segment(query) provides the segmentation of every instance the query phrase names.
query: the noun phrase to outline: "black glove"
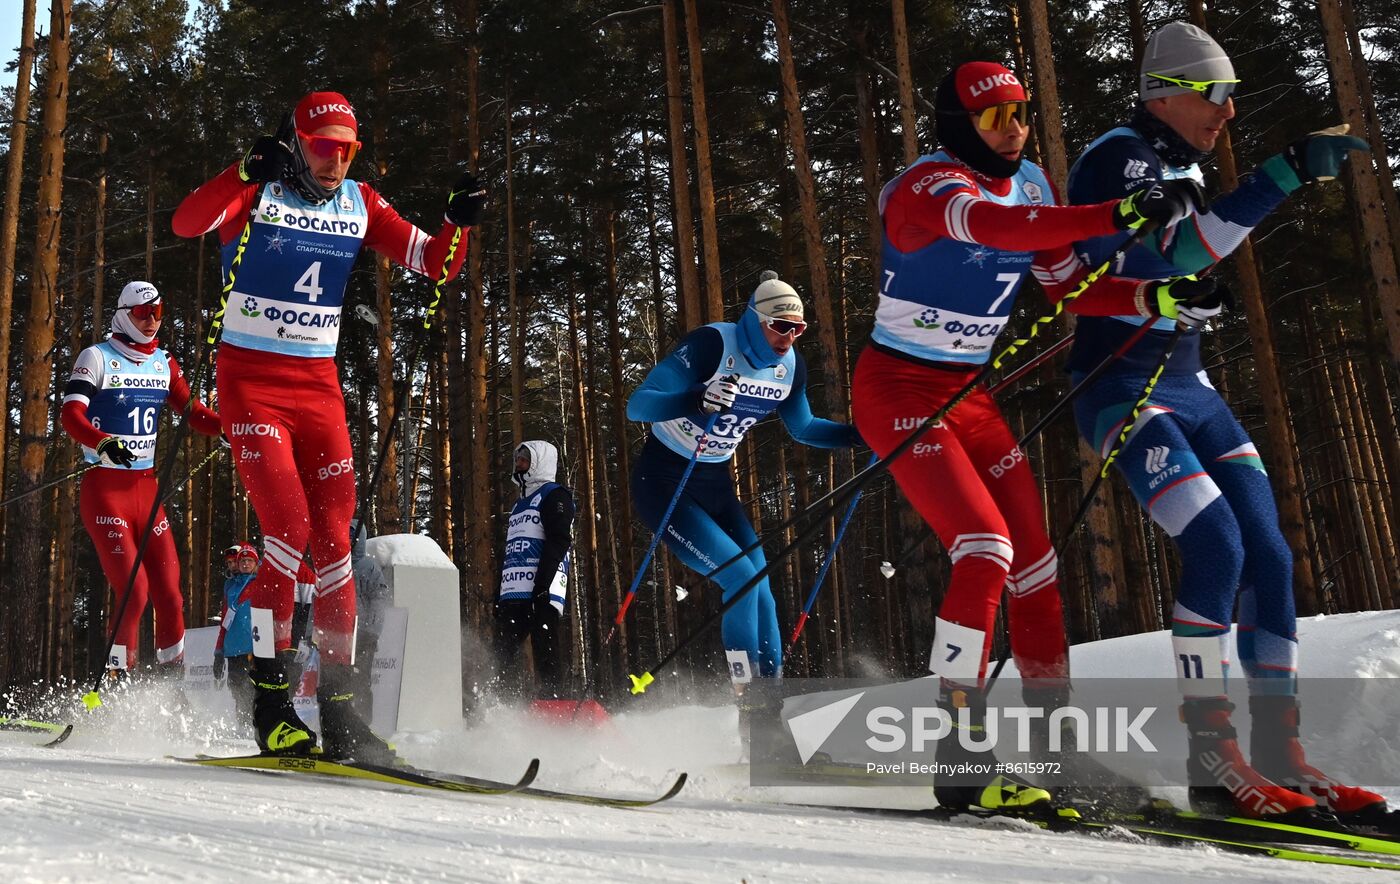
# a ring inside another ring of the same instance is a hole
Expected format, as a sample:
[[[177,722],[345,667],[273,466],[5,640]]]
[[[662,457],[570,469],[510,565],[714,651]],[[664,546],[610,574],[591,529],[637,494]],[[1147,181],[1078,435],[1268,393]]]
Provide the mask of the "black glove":
[[[467,172],[457,181],[449,193],[446,204],[445,215],[447,221],[460,227],[469,227],[478,225],[488,197],[488,189],[474,174]]]
[[[96,450],[100,459],[108,465],[130,468],[137,458],[135,454],[122,439],[116,436],[106,436],[98,445]]]
[[[288,113],[275,135],[264,135],[257,138],[240,162],[238,172],[243,183],[263,183],[281,180],[294,161],[291,141],[296,135],[292,116]]]
[[[1173,179],[1156,182],[1131,194],[1119,203],[1114,214],[1114,220],[1120,230],[1135,230],[1147,223],[1152,223],[1159,227],[1167,227],[1182,220],[1194,211],[1204,210],[1208,204],[1203,190],[1198,183],[1190,179]]]
[[[212,670],[214,679],[218,682],[224,681],[227,673],[227,658],[220,653],[216,652],[213,661]]]
[[[1350,125],[1344,124],[1308,134],[1291,144],[1281,154],[1303,185],[1332,180],[1338,175],[1342,164],[1353,150],[1369,152],[1370,148],[1366,141],[1346,134]]]
[[[1228,298],[1229,289],[1219,285],[1214,277],[1199,279],[1193,275],[1170,280],[1155,287],[1155,292],[1158,309],[1162,317],[1175,320],[1188,328],[1198,329],[1220,314]]]

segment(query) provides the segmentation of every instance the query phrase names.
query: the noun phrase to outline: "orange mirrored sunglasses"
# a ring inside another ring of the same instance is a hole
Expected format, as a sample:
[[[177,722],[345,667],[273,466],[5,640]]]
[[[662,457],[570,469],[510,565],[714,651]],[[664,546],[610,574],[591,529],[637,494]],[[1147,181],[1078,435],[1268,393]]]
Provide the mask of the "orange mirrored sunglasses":
[[[161,301],[156,301],[135,305],[124,309],[129,310],[133,319],[144,321],[150,319],[161,320],[163,316],[163,306]]]
[[[298,135],[303,145],[310,155],[325,159],[337,157],[347,164],[355,158],[361,146],[361,142],[357,140],[346,140],[317,135],[307,135],[298,131]]]

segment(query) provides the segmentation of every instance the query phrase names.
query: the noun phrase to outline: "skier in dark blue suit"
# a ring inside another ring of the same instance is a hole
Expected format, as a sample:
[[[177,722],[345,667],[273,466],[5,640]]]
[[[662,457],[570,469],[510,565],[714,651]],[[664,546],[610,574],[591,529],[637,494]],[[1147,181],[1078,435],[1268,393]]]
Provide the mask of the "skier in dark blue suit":
[[[1339,784],[1307,763],[1298,736],[1296,623],[1292,585],[1292,554],[1278,526],[1278,513],[1259,453],[1202,368],[1199,329],[1221,311],[1220,293],[1203,296],[1198,285],[1183,299],[1178,285],[1143,284],[1132,314],[1079,317],[1069,368],[1077,381],[1122,345],[1145,322],[1153,328],[1074,403],[1080,433],[1106,457],[1179,323],[1186,328],[1115,461],[1142,506],[1177,543],[1183,565],[1172,622],[1172,642],[1190,741],[1188,772],[1193,804],[1203,809],[1272,817],[1321,805],[1342,815],[1370,813],[1385,807],[1378,793]],[[1069,201],[1093,204],[1134,191],[1155,181],[1186,178],[1203,181],[1198,162],[1206,160],[1234,110],[1232,94],[1239,81],[1225,51],[1200,28],[1174,21],[1153,33],[1143,57],[1139,103],[1131,120],[1091,143],[1070,171]],[[1146,280],[1196,273],[1223,259],[1293,191],[1306,184],[1334,179],[1348,153],[1367,146],[1338,127],[1306,136],[1264,162],[1205,210],[1160,230],[1127,256],[1117,275]],[[1224,691],[1230,623],[1238,603],[1239,656],[1250,684],[1253,736],[1249,763],[1239,750]],[[1108,259],[1124,238],[1112,235],[1075,244],[1091,266]]]

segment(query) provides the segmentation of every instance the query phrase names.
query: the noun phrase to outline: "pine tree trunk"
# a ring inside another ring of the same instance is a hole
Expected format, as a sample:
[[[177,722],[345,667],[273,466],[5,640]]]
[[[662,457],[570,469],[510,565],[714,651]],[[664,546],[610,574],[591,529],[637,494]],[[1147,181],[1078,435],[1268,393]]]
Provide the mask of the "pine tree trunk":
[[[497,575],[494,541],[491,478],[492,469],[490,440],[487,433],[490,417],[487,412],[485,324],[486,320],[482,263],[483,251],[477,228],[473,229],[470,241],[467,325],[467,393],[469,405],[468,420],[472,435],[467,471],[470,482],[468,513],[464,514],[464,536],[469,540],[464,578],[469,589],[468,599],[473,608],[480,607],[469,600],[493,598]],[[474,42],[469,51],[468,72],[468,164],[472,170],[479,170],[480,137],[478,105],[479,79],[479,50]],[[467,0],[466,33],[475,35],[477,31],[477,0]]]
[[[661,0],[664,64],[666,72],[668,117],[674,216],[674,232],[676,243],[676,278],[678,282],[677,298],[681,307],[682,324],[688,330],[704,323],[704,312],[700,299],[698,275],[696,265],[688,161],[685,148],[684,103],[677,39],[675,0]]]
[[[701,224],[701,237],[705,277],[704,322],[719,322],[725,319],[719,252],[712,165],[711,160],[700,32],[696,0],[684,0],[684,12],[687,36],[693,124],[694,128],[699,209]]]
[[[98,343],[105,337],[103,324],[104,308],[106,256],[105,244],[107,200],[107,174],[106,159],[110,137],[104,127],[98,134],[99,170],[95,184],[96,192],[94,208],[94,284],[91,302],[93,319],[90,343]],[[201,237],[201,250],[204,244]]]
[[[523,425],[524,403],[522,333],[523,320],[518,296],[517,249],[514,210],[514,159],[512,117],[509,92],[505,94],[504,124],[506,196],[505,216],[506,220],[507,308],[510,324],[511,425],[511,444],[516,447],[525,441]]]
[[[572,279],[568,283],[568,326],[570,355],[573,366],[572,399],[577,439],[574,460],[577,467],[579,504],[575,522],[581,529],[575,543],[579,561],[578,573],[586,575],[585,580],[575,580],[571,590],[582,598],[587,598],[592,621],[596,623],[605,622],[605,614],[602,609],[598,525],[595,515],[598,511],[595,491],[589,410],[586,405],[586,372],[581,349],[576,283]],[[592,629],[589,633],[589,657],[596,660],[593,668],[595,676],[602,674],[605,649],[600,650],[592,644],[601,639]]]
[[[71,0],[53,0],[44,84],[39,182],[36,194],[36,232],[29,306],[24,327],[21,378],[19,479],[18,490],[27,490],[43,483],[49,437],[49,405],[58,284],[64,157],[69,88]],[[48,611],[47,586],[49,536],[45,496],[35,494],[16,503],[16,523],[34,527],[15,536],[14,569],[3,602],[0,644],[12,649],[24,648],[35,636],[42,635],[43,615]],[[42,677],[43,661],[32,654],[14,653],[0,664],[9,664],[0,685],[27,685]]]
[[[845,420],[849,418],[848,390],[841,380],[847,376],[835,341],[835,326],[813,172],[806,145],[805,126],[796,76],[785,0],[772,0],[772,6],[781,75],[781,91],[801,215],[811,287],[807,301],[815,307],[827,406],[832,419]]]
[[[605,312],[608,324],[610,400],[612,405],[613,439],[616,451],[613,485],[620,503],[621,558],[615,560],[617,565],[630,579],[635,571],[632,522],[633,516],[631,496],[629,491],[630,473],[630,453],[628,439],[622,362],[624,347],[617,310],[608,308]],[[608,304],[618,304],[622,296],[618,283],[616,209],[610,206],[600,214],[605,248],[605,266],[607,282]]]
[[[1061,193],[1065,193],[1068,171],[1056,77],[1055,61],[1052,54],[1046,0],[1020,0],[1029,35],[1031,68],[1032,77],[1029,89],[1040,126],[1039,134],[1040,150],[1046,172]]]
[[[16,82],[9,133],[3,209],[0,213],[0,392],[8,393],[15,267],[18,239],[18,220],[25,150],[29,132],[29,110],[35,51],[35,0],[23,0],[21,45],[18,52]],[[9,420],[7,415],[0,423],[0,477],[5,473]]]
[[[379,534],[398,533],[406,530],[399,501],[398,447],[408,448],[406,415],[397,414],[399,404],[395,395],[392,302],[392,268],[388,257],[376,252],[374,256],[376,305],[379,321],[376,327],[378,404],[376,425],[379,443],[375,451],[375,459],[384,461],[378,487],[365,492],[377,495],[370,503],[375,513],[374,523]],[[376,104],[380,109],[372,126],[374,142],[376,148],[374,161],[379,180],[384,180],[388,173],[389,50],[386,34],[389,17],[387,0],[377,0],[372,20],[379,24],[370,58],[370,68]],[[401,421],[399,447],[392,444],[391,426],[394,420]],[[405,382],[411,386],[414,366],[407,366]]]
[[[891,0],[893,35],[896,64],[901,122],[901,139],[904,165],[911,165],[919,156],[917,127],[909,43],[904,0]]]
[[[1392,361],[1400,361],[1400,281],[1397,277],[1397,264],[1374,163],[1386,161],[1382,158],[1354,152],[1345,166],[1360,217],[1381,314],[1388,333]],[[1353,133],[1364,136],[1367,131],[1356,75],[1359,60],[1352,58],[1348,43],[1345,22],[1339,0],[1317,0],[1322,23],[1333,90],[1344,121],[1350,124]]]
[[[649,361],[659,362],[666,350],[669,339],[665,306],[665,293],[662,283],[661,258],[657,224],[655,185],[651,161],[652,134],[644,128],[642,134],[643,163],[644,167],[643,184],[647,231],[648,259],[652,288],[654,335],[654,350]]]

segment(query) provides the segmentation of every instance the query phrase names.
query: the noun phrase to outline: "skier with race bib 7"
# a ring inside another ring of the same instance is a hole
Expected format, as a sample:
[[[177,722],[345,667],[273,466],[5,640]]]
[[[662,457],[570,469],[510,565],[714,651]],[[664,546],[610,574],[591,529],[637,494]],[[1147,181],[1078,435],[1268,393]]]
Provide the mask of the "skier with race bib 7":
[[[1015,74],[998,63],[970,62],[956,66],[938,85],[935,120],[942,151],[921,158],[883,188],[879,202],[883,225],[881,291],[870,342],[859,357],[853,380],[853,415],[862,435],[884,457],[942,407],[983,367],[1011,316],[1018,290],[1028,275],[1058,297],[1076,288],[1089,272],[1070,249],[1074,240],[1131,230],[1185,216],[1198,196],[1194,189],[1174,186],[1147,188],[1085,207],[1063,207],[1044,171],[1021,156],[1029,130],[1029,97]],[[981,731],[987,714],[983,687],[995,620],[1003,589],[1007,590],[1010,640],[1029,706],[1058,707],[1068,701],[1068,657],[1055,554],[1047,535],[1039,491],[1023,452],[985,387],[979,387],[891,465],[891,473],[908,499],[939,536],[952,561],[952,575],[937,616],[930,670],[940,678],[939,706],[970,731]],[[990,773],[935,781],[935,798],[947,807],[1018,808],[1049,802],[1051,794],[1008,775]],[[1076,301],[1091,305],[1120,298],[1137,285],[1104,276]],[[980,761],[951,736],[938,742],[940,770]]]

